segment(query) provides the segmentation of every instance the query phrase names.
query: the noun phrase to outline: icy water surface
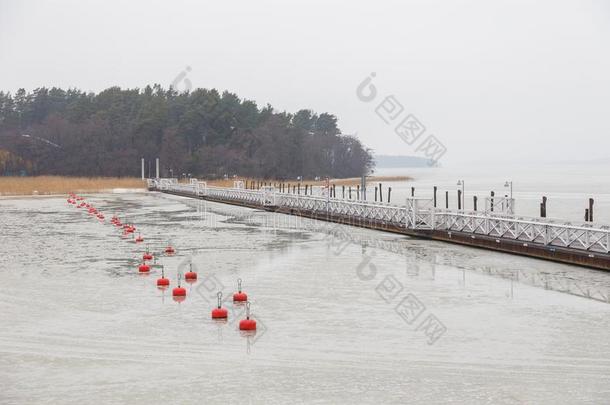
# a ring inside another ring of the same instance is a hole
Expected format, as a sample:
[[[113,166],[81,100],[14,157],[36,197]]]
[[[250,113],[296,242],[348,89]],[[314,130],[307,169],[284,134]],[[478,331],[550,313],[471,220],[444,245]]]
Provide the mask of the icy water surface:
[[[610,274],[565,265],[342,226],[243,208],[157,194],[94,195],[89,200],[106,213],[134,222],[146,240],[142,246],[121,238],[117,230],[68,205],[64,198],[0,199],[0,304],[3,327],[0,331],[0,403],[143,403],[267,404],[296,403],[473,403],[507,404],[610,403]],[[190,256],[199,273],[199,282],[187,286],[188,298],[182,303],[173,302],[170,292],[156,289],[157,268],[150,276],[139,276],[136,266],[147,242],[157,252],[170,242],[178,249],[174,257],[160,257],[173,284],[178,268],[185,270]],[[226,324],[209,319],[218,289],[230,295],[241,276],[260,330],[253,336],[238,332],[237,320],[243,318],[243,308],[225,302],[231,317]]]

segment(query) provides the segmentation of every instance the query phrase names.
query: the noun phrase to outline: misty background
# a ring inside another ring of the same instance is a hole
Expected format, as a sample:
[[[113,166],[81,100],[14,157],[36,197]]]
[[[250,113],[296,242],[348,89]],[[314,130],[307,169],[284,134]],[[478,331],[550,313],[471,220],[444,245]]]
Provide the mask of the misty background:
[[[114,85],[131,88],[157,83],[167,87],[178,78],[177,89],[182,91],[189,81],[193,86],[231,91],[262,106],[269,102],[277,109],[292,112],[305,108],[337,115],[342,133],[353,134],[378,154],[416,155],[414,147],[406,144],[375,113],[376,102],[366,104],[356,97],[356,87],[372,72],[377,73],[373,82],[381,97],[392,95],[448,148],[440,163],[446,166],[483,161],[513,162],[603,160],[609,158],[610,124],[606,115],[610,100],[610,3],[602,1],[455,1],[385,1],[381,2],[263,1],[204,2],[104,1],[0,1],[0,90],[15,92],[20,87],[29,91],[41,86],[74,87],[94,93]]]

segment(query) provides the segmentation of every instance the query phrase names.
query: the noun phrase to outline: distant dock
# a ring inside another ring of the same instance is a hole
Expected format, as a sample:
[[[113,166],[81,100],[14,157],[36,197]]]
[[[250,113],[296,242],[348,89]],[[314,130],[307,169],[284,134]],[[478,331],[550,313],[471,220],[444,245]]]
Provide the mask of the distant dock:
[[[176,179],[148,179],[148,190],[252,208],[372,229],[403,234],[409,236],[453,243],[609,271],[610,267],[610,229],[595,227],[591,224],[581,225],[554,222],[544,219],[524,218],[512,214],[513,199],[501,197],[491,200],[492,210],[474,211],[441,209],[433,206],[432,199],[409,197],[403,205],[331,197],[330,189],[324,196],[306,195],[282,192],[271,185],[254,190],[243,188],[243,183],[231,188],[212,187],[193,178],[189,184],[179,184]],[[495,203],[496,211],[492,211]]]

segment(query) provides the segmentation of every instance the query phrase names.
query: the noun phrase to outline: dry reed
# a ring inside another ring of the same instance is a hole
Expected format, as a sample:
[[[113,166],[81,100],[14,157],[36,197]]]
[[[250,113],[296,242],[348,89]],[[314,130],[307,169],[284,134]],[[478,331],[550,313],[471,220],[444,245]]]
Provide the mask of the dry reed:
[[[225,187],[233,187],[235,181],[242,180],[247,187],[253,180],[257,185],[259,181],[269,184],[276,184],[281,183],[295,185],[299,183],[316,186],[321,186],[326,184],[325,180],[306,180],[300,181],[294,180],[282,180],[243,178],[233,178],[225,180],[208,180],[207,184],[212,186]],[[373,185],[380,182],[389,182],[408,181],[413,179],[408,176],[369,176],[367,179],[367,184]],[[348,178],[344,179],[330,179],[330,184],[334,184],[338,186],[356,186],[360,184],[360,178]]]
[[[0,177],[0,195],[39,195],[66,194],[70,192],[81,193],[85,193],[103,192],[117,188],[132,189],[142,189],[146,187],[146,183],[138,178],[93,177],[92,178],[82,177],[48,176],[35,176],[33,177]]]

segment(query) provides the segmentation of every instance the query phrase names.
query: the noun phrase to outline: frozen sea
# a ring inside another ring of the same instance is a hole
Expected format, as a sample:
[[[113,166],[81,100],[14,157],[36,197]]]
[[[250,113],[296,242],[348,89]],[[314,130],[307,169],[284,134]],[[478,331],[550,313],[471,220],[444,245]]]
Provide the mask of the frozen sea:
[[[311,403],[316,404],[406,404],[539,404],[610,403],[610,273],[465,247],[354,228],[261,211],[154,193],[88,195],[88,200],[107,215],[105,224],[66,203],[65,197],[0,198],[0,319],[0,404],[170,403],[239,404]],[[158,267],[149,276],[138,275],[137,264],[148,244],[172,280],[192,262],[199,275],[198,283],[187,285],[188,295],[184,302],[174,302],[169,291],[157,289]],[[238,277],[249,296],[259,331],[253,335],[241,334],[237,327],[245,308],[226,302],[230,317],[226,324],[210,320],[217,290],[228,296],[235,291]],[[136,225],[146,241],[141,245],[125,238],[107,221],[113,213]],[[160,254],[168,243],[178,251],[172,258]]]

